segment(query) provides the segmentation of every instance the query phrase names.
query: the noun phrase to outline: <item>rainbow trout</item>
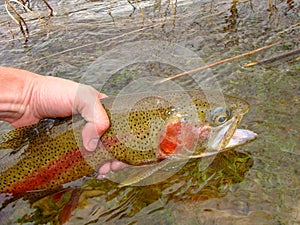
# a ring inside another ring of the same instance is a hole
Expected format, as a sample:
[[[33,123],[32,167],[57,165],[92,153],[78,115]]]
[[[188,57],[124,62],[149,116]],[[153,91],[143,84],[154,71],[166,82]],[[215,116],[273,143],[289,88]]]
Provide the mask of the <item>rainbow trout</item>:
[[[237,98],[226,96],[221,100],[217,97],[213,97],[208,93],[197,91],[176,91],[152,94],[148,93],[105,98],[101,101],[110,119],[111,126],[101,138],[97,150],[91,153],[84,150],[82,146],[81,131],[85,121],[78,115],[66,118],[45,119],[34,125],[16,129],[2,135],[0,149],[11,149],[9,156],[3,157],[0,167],[9,158],[15,158],[14,162],[1,169],[0,180],[0,193],[23,194],[30,191],[57,189],[63,184],[94,173],[107,160],[115,159],[131,165],[153,165],[167,159],[177,160],[208,156],[245,143],[255,138],[256,134],[251,131],[236,129],[243,116],[249,109],[248,103]],[[135,182],[131,180],[128,185]]]

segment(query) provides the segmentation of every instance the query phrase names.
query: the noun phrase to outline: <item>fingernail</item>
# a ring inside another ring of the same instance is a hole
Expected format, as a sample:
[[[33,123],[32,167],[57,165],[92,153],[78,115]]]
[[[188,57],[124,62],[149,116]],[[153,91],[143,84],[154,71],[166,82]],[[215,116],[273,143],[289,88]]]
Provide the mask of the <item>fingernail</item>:
[[[106,178],[106,176],[102,174],[99,174],[97,177],[97,179],[101,180]]]
[[[88,148],[90,148],[88,150],[94,151],[97,147],[98,143],[98,139],[91,139],[88,144]]]

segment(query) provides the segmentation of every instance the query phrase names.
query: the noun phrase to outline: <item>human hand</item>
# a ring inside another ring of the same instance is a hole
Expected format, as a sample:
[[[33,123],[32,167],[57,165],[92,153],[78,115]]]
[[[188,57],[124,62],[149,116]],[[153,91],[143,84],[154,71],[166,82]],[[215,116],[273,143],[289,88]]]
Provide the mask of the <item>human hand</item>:
[[[46,77],[44,81],[40,80],[41,83],[36,86],[43,91],[38,98],[40,103],[42,106],[46,105],[45,109],[41,111],[39,115],[43,118],[48,117],[60,117],[69,116],[64,114],[76,114],[80,113],[87,122],[82,131],[82,135],[84,147],[88,150],[91,151],[95,150],[102,135],[109,126],[109,120],[106,113],[99,100],[107,96],[100,93],[90,86],[76,83],[72,81],[51,77]],[[98,170],[98,178],[100,179],[105,178],[106,174],[112,171],[116,171],[125,168],[127,164],[121,162],[116,160],[105,162]],[[51,92],[51,100],[47,102],[47,97]],[[73,108],[73,112],[68,111]],[[56,93],[52,92],[56,89]],[[36,91],[40,93],[40,90]],[[61,110],[57,110],[58,107]]]
[[[39,117],[43,118],[52,117],[65,117],[74,114],[80,114],[85,119],[86,123],[82,130],[82,136],[83,144],[86,150],[91,151],[96,149],[99,139],[109,126],[109,119],[100,101],[101,98],[108,97],[89,86],[81,84],[68,80],[52,77],[43,77],[43,79],[36,80],[36,94],[33,95],[35,104],[42,106],[38,109],[37,109]]]
[[[2,97],[0,97],[0,118],[10,123],[15,127],[19,127],[37,123],[41,118],[58,117],[65,117],[79,113],[87,122],[82,131],[83,144],[86,149],[92,151],[97,147],[98,140],[109,126],[109,120],[107,115],[99,100],[107,96],[100,93],[90,86],[85,85],[61,78],[47,76],[43,76],[23,70],[4,67],[0,67],[0,87],[3,93]]]

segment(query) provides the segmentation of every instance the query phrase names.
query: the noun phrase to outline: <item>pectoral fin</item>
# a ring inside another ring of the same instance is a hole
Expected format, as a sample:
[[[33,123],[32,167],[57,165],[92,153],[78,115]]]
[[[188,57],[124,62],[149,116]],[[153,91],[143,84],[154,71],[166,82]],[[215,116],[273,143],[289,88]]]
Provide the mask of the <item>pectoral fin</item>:
[[[186,161],[179,161],[172,157],[169,157],[157,163],[140,166],[128,166],[121,171],[111,172],[104,177],[114,182],[119,183],[118,187],[122,187],[131,185],[138,186],[148,185],[160,182],[167,179],[178,171]]]

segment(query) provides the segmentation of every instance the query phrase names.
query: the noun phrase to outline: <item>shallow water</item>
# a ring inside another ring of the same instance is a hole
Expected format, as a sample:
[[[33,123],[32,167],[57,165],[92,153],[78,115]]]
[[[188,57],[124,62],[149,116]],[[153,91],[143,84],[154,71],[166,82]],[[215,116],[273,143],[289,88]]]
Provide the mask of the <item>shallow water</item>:
[[[259,134],[256,140],[231,152],[221,154],[208,169],[201,171],[198,161],[190,162],[174,176],[161,183],[143,187],[131,187],[119,189],[113,182],[89,180],[81,188],[68,190],[65,196],[69,194],[74,204],[76,197],[81,196],[79,203],[68,223],[75,224],[169,224],[300,224],[300,196],[299,192],[300,158],[300,144],[299,140],[300,124],[299,108],[300,92],[300,59],[298,55],[279,60],[270,64],[245,68],[245,63],[267,59],[299,48],[300,26],[300,4],[296,1],[272,1],[274,5],[271,14],[267,1],[144,1],[136,4],[137,9],[134,13],[130,4],[126,1],[104,2],[103,1],[77,1],[49,2],[54,9],[54,15],[45,26],[36,20],[29,22],[30,37],[26,45],[17,27],[12,25],[15,36],[13,40],[5,25],[0,27],[1,43],[1,65],[13,66],[42,74],[62,77],[91,84],[100,90],[108,94],[131,91],[135,88],[139,91],[141,87],[128,87],[128,83],[149,76],[171,76],[181,71],[195,68],[281,41],[282,43],[261,52],[219,65],[211,69],[195,74],[203,84],[220,89],[224,93],[236,96],[249,102],[252,108],[244,118],[240,126],[254,131]],[[32,224],[59,220],[57,208],[49,209],[50,197],[35,204],[44,209],[44,216],[25,200],[20,199],[7,205],[0,213],[2,224],[17,224],[17,221]],[[10,20],[1,4],[0,11],[2,25]],[[42,3],[36,3],[35,7],[45,14],[47,10]],[[7,124],[1,124],[2,133],[8,128]],[[185,80],[181,80],[183,85],[191,85]],[[29,13],[23,16],[33,17]],[[153,44],[147,40],[156,40]],[[108,80],[102,80],[105,74]],[[67,197],[61,203],[68,201]],[[109,9],[112,16],[108,15]]]

